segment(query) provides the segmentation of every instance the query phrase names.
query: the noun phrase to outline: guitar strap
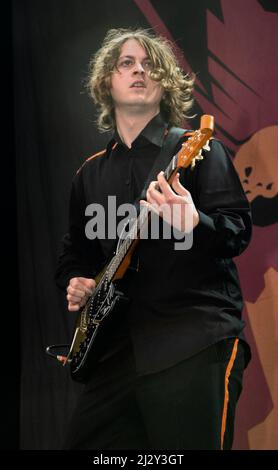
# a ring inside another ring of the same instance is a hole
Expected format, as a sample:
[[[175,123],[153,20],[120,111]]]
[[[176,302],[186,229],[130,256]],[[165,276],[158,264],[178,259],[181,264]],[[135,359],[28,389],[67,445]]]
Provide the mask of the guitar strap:
[[[140,194],[134,202],[138,214],[140,210],[140,199],[146,199],[146,193],[150,183],[152,181],[157,179],[157,174],[162,170],[164,171],[172,158],[177,147],[178,143],[182,136],[187,134],[188,131],[182,128],[174,127],[174,126],[170,128],[165,136],[163,144],[161,149],[158,155],[155,160],[153,165],[150,171],[144,186]],[[130,260],[130,263],[128,269],[132,271],[137,271],[139,266],[138,252],[136,248]]]
[[[187,130],[173,126],[169,130],[164,140],[161,150],[156,158],[145,183],[144,187],[141,192],[139,197],[135,201],[136,208],[139,203],[140,199],[145,199],[147,190],[149,186],[150,182],[157,179],[157,174],[162,170],[166,168],[170,160],[174,156],[174,152],[180,139],[182,135],[186,134]]]

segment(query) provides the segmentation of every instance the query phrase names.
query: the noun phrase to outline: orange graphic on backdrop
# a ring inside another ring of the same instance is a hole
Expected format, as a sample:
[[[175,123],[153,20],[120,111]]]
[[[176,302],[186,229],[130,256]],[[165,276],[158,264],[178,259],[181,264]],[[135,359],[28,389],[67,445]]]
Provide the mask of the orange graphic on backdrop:
[[[278,192],[278,184],[277,159],[278,131],[278,126],[273,126],[261,130],[255,133],[250,140],[241,146],[234,159],[234,163],[249,201],[251,203],[256,197],[261,196],[265,198],[273,198]]]

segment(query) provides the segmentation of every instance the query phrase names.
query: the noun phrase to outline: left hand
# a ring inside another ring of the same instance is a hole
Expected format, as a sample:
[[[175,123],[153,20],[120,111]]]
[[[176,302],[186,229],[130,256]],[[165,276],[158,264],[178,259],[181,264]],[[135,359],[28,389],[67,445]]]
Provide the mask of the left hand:
[[[190,192],[179,182],[179,174],[177,173],[172,182],[172,189],[166,180],[162,171],[157,176],[157,181],[152,181],[150,184],[146,195],[147,201],[140,200],[140,204],[144,205],[162,217],[168,223],[180,231],[185,233],[189,233],[196,227],[199,222],[199,215],[194,204]],[[156,188],[158,184],[161,191],[160,193]]]

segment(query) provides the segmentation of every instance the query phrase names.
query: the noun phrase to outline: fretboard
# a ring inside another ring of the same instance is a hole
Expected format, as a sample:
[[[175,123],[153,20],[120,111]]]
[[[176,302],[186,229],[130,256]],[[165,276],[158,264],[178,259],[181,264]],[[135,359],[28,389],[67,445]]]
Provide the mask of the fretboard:
[[[140,231],[144,227],[148,220],[149,214],[149,209],[145,206],[141,206],[138,217],[132,222],[130,230],[126,234],[124,239],[120,245],[119,249],[110,262],[107,268],[105,275],[108,282],[112,281],[112,280],[118,269],[132,245],[140,236]],[[167,181],[169,181],[172,175],[177,168],[177,159],[176,154],[171,160],[164,173],[164,176]]]

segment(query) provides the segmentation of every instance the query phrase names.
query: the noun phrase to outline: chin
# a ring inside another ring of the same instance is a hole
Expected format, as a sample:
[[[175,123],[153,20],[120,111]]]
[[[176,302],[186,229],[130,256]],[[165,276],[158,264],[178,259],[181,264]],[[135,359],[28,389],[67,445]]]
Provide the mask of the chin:
[[[134,100],[126,104],[133,107],[144,107],[148,106],[148,102],[147,104],[144,100],[138,100],[134,101]]]

